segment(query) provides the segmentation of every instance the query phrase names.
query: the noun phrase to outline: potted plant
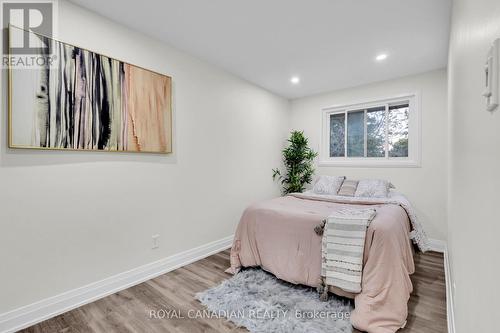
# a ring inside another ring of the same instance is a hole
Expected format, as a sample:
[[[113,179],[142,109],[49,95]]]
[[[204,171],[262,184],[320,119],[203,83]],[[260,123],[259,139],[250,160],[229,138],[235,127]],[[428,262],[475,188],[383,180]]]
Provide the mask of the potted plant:
[[[284,195],[290,193],[299,192],[303,192],[306,184],[310,183],[312,180],[312,175],[314,174],[313,159],[317,156],[317,152],[308,147],[308,140],[302,131],[292,131],[289,140],[288,138],[289,145],[282,150],[283,157],[283,161],[285,168],[285,174],[282,174],[279,169],[273,169],[273,180],[279,180],[283,186],[282,191]]]

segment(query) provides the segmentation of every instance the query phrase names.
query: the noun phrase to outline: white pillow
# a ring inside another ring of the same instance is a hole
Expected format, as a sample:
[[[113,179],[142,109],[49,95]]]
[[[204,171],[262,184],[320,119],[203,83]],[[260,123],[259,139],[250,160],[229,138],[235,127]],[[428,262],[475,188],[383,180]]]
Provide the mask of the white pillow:
[[[365,179],[359,181],[358,186],[355,193],[355,197],[365,197],[384,198],[388,197],[389,189],[394,186],[389,182],[385,180],[375,179]]]
[[[321,175],[317,180],[313,187],[312,191],[317,194],[321,194],[336,195],[340,188],[346,176],[329,176]]]

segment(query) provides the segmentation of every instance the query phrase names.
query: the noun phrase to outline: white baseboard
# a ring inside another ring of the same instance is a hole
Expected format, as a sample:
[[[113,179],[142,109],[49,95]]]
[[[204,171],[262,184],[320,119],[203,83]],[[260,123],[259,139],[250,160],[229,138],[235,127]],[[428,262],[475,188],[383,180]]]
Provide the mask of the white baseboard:
[[[102,280],[40,301],[2,314],[0,314],[0,332],[5,333],[14,332],[55,316],[99,299],[143,282],[201,259],[231,247],[233,236],[228,237],[203,245],[136,268],[110,277]]]
[[[447,315],[447,319],[448,333],[455,333],[455,318],[454,314],[453,291],[453,280],[451,274],[451,268],[449,259],[449,255],[447,247],[445,247],[444,256],[444,261],[446,289],[446,295]]]
[[[444,254],[444,267],[445,273],[446,295],[447,315],[447,319],[448,333],[455,333],[455,326],[453,300],[453,295],[452,291],[453,285],[450,266],[447,244],[445,241],[434,239],[429,239],[430,250],[434,251],[439,252]]]
[[[430,250],[442,253],[445,253],[447,245],[445,241],[436,239],[429,239]]]

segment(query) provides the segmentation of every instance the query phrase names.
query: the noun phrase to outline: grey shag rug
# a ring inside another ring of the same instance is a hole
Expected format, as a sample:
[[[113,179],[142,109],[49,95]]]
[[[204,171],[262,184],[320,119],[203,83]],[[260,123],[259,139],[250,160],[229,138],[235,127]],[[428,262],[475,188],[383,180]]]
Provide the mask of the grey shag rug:
[[[253,268],[244,270],[215,287],[196,294],[196,298],[207,307],[211,314],[218,318],[225,318],[238,326],[246,327],[250,332],[261,333],[267,332],[286,333],[294,332],[321,333],[351,333],[350,314],[352,307],[350,300],[338,298],[331,294],[327,302],[320,301],[316,289],[303,286],[298,286],[279,280],[271,274],[259,269]]]

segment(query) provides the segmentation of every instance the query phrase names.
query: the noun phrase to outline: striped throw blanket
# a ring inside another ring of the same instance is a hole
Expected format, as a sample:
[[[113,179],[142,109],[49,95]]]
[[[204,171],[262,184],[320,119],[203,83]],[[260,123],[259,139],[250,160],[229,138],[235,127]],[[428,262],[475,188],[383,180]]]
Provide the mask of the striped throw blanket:
[[[346,208],[334,212],[326,219],[323,232],[322,245],[322,274],[323,283],[328,291],[327,286],[334,286],[349,292],[356,293],[361,292],[361,286],[363,255],[367,228],[377,213],[375,209],[350,209]]]

